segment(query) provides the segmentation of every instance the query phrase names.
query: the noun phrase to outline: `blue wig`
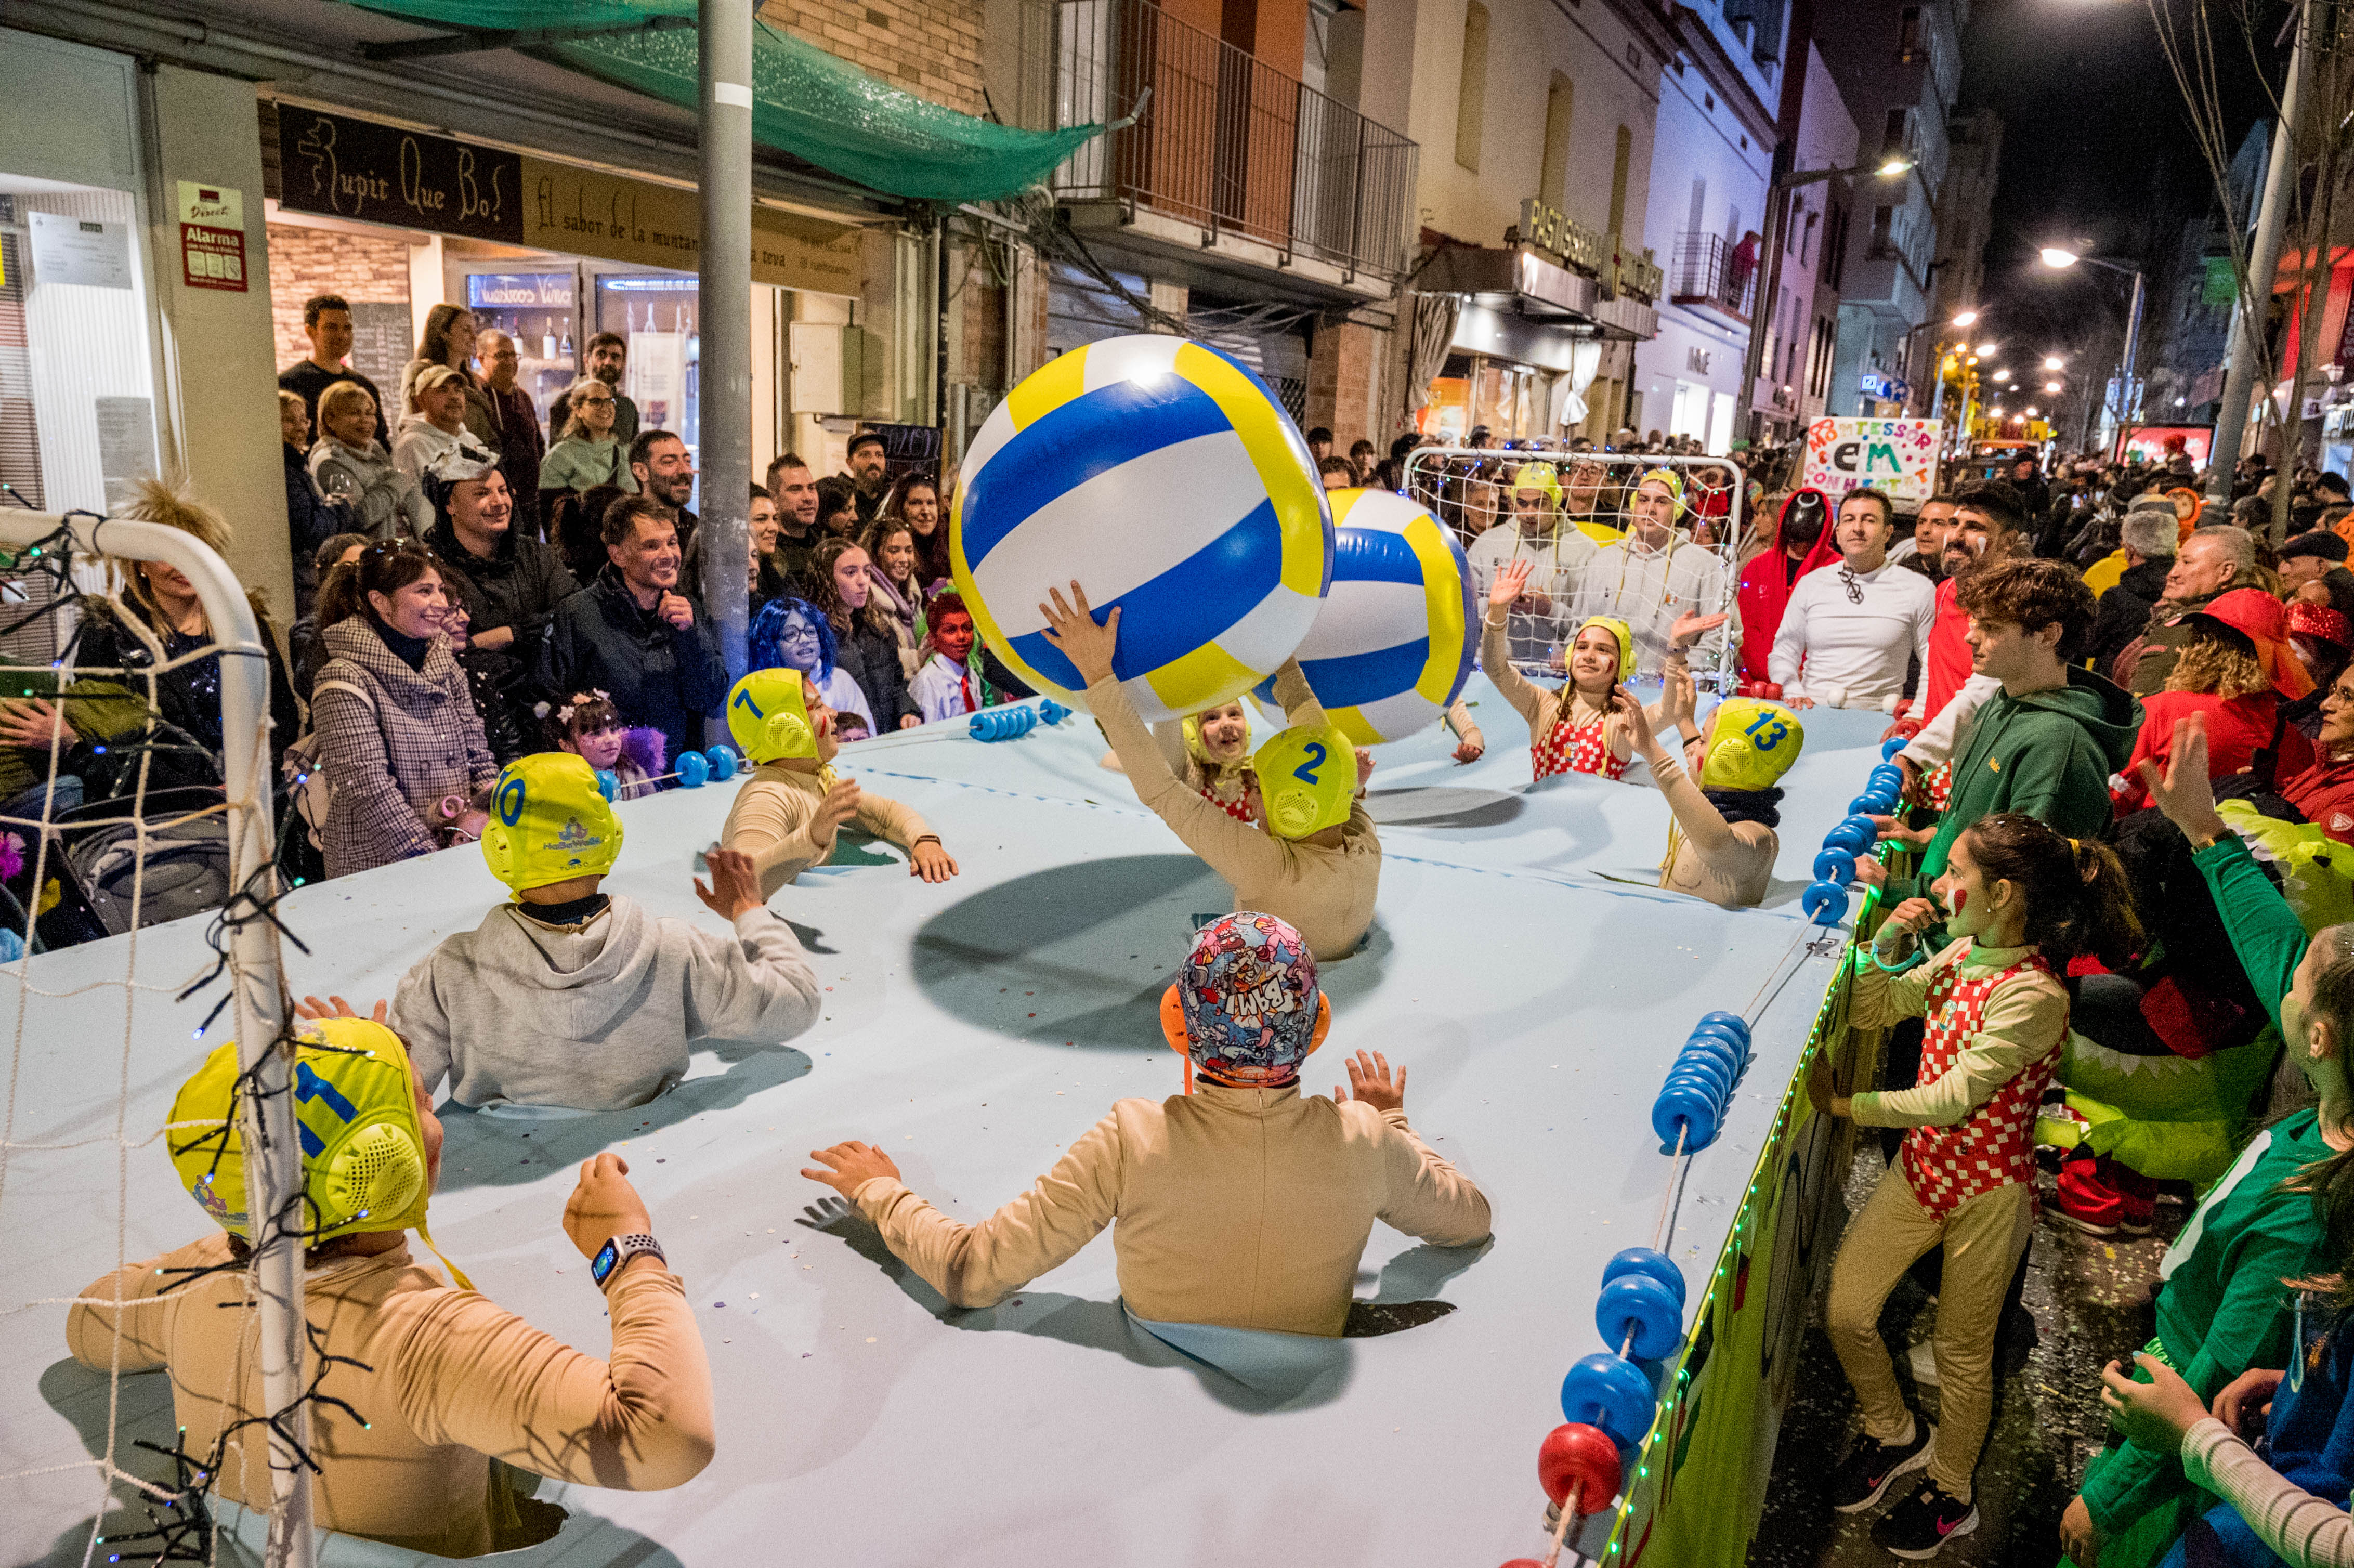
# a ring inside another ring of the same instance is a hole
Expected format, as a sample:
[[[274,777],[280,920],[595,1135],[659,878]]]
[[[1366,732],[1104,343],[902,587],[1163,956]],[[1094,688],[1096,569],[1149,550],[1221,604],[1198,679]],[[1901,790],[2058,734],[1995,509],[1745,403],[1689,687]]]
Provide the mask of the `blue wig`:
[[[754,615],[747,632],[751,669],[784,668],[779,649],[788,620],[798,614],[815,629],[819,649],[819,664],[810,674],[821,686],[829,680],[836,665],[838,644],[826,615],[804,599],[787,595],[769,600]]]

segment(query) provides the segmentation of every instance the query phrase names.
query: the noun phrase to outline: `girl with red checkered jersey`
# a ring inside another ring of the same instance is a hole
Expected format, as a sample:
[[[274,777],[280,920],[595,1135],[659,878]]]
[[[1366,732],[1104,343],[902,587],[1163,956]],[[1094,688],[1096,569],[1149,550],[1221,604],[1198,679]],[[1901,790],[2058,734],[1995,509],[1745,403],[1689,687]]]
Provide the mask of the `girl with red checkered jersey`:
[[[1867,1126],[1909,1128],[1898,1159],[1850,1225],[1833,1268],[1826,1328],[1863,1411],[1863,1427],[1834,1481],[1834,1505],[1850,1513],[1873,1506],[1906,1471],[1927,1471],[1875,1526],[1873,1539],[1903,1559],[1932,1558],[1946,1538],[1976,1528],[1971,1482],[1991,1413],[1993,1337],[2008,1286],[2031,1235],[2034,1209],[2033,1119],[2067,1035],[2070,993],[2063,977],[2070,960],[2089,953],[2117,966],[2141,940],[2120,864],[2105,845],[2068,839],[2034,818],[2006,812],[1984,818],[1959,836],[1931,898],[1899,904],[1856,966],[1850,1025],[1866,1031],[1923,1016],[1925,1038],[1915,1087],[1887,1093],[1835,1094],[1827,1055],[1818,1054],[1808,1081],[1815,1109]],[[1886,1296],[1916,1258],[1942,1245],[1945,1254],[1934,1340],[1944,1430],[1935,1430],[1904,1404],[1876,1322]],[[1941,920],[1951,941],[1925,963],[1908,969],[1893,957]]]

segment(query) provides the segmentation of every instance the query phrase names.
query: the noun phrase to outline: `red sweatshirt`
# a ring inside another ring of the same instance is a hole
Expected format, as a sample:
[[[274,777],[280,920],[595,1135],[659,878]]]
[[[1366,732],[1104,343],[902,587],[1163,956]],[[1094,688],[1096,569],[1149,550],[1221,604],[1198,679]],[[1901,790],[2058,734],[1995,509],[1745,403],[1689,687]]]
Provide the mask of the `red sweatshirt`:
[[[2272,744],[2276,719],[2276,696],[2269,692],[2226,700],[2211,694],[2168,691],[2142,698],[2146,717],[2118,788],[2112,792],[2119,818],[2147,805],[2147,789],[2137,768],[2140,760],[2155,760],[2162,770],[2168,765],[2176,722],[2198,712],[2207,715],[2211,778],[2223,778],[2249,768],[2256,752]],[[2292,781],[2314,769],[2314,754],[2310,740],[2292,724],[2280,728],[2280,750],[2274,776],[2276,780]],[[2354,769],[2340,787],[2349,800],[2354,800]],[[2285,784],[2281,793],[2296,800]]]

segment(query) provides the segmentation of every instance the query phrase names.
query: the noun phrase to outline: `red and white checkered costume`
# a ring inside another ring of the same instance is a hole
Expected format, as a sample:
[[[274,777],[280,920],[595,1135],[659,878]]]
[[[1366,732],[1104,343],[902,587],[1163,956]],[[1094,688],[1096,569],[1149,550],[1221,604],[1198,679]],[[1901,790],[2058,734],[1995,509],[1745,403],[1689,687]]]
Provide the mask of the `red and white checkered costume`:
[[[1628,763],[1613,753],[1606,737],[1606,715],[1596,716],[1588,725],[1574,727],[1564,719],[1556,722],[1542,744],[1532,746],[1533,778],[1538,779],[1572,771],[1592,774],[1614,780],[1623,778]]]
[[[1918,1126],[1905,1135],[1900,1157],[1915,1202],[1940,1221],[1970,1198],[2013,1182],[2034,1186],[2033,1128],[2038,1106],[2061,1056],[2059,1041],[2045,1054],[2027,1065],[1960,1121],[1949,1127]],[[1988,998],[2010,978],[2033,970],[2052,976],[2052,967],[2039,955],[2031,955],[2000,971],[1969,975],[1959,963],[1949,965],[1932,980],[1925,999],[1926,1022],[1916,1084],[1930,1085],[1948,1071],[1979,1032]]]
[[[1236,821],[1254,826],[1257,825],[1257,819],[1252,810],[1247,794],[1233,800],[1225,799],[1207,787],[1197,787],[1202,797],[1221,809]]]

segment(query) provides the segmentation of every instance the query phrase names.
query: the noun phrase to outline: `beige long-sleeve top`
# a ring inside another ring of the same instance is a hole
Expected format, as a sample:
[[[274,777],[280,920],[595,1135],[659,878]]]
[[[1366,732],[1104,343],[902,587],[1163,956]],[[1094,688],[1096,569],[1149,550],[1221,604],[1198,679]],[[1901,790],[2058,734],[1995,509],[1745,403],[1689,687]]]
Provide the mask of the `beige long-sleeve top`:
[[[2194,1424],[2185,1433],[2179,1454],[2185,1473],[2192,1484],[2227,1501],[2263,1542],[2292,1568],[2354,1568],[2354,1520],[2345,1508],[2301,1489],[2262,1459],[2220,1420],[2211,1416]]]
[[[1374,824],[1360,802],[1353,803],[1337,847],[1286,839],[1238,821],[1198,793],[1171,766],[1115,678],[1108,676],[1087,689],[1087,703],[1142,801],[1234,889],[1235,909],[1271,913],[1298,929],[1319,961],[1339,959],[1354,950],[1373,921],[1381,863],[1381,848]],[[1294,661],[1277,675],[1275,691],[1292,727],[1329,722]]]
[[[1563,715],[1569,701],[1567,686],[1553,691],[1528,680],[1511,664],[1506,641],[1505,622],[1490,606],[1482,625],[1479,665],[1501,695],[1520,712],[1528,725],[1531,747],[1542,747]],[[1614,755],[1623,759],[1632,757],[1632,736],[1625,721],[1614,715],[1605,719],[1605,737]]]
[[[822,836],[813,832],[818,807],[826,792],[820,777],[773,761],[760,766],[739,789],[723,828],[722,844],[753,858],[763,897],[770,897],[811,865],[823,863],[834,850],[839,832],[829,826]],[[862,831],[907,850],[930,831],[920,814],[902,802],[862,789],[860,803],[852,821]]]
[[[1435,1245],[1470,1245],[1490,1234],[1490,1206],[1479,1190],[1416,1137],[1402,1109],[1378,1113],[1365,1103],[1300,1096],[1297,1086],[1247,1089],[1203,1083],[1192,1096],[1120,1100],[1033,1188],[977,1225],[953,1222],[896,1180],[874,1178],[856,1188],[853,1201],[898,1255],[955,1306],[989,1307],[1072,1256],[1113,1222],[1118,1278],[1128,1308],[1147,1319],[1337,1337],[1345,1323],[1354,1277],[1374,1219]]]
[[[1861,1126],[1950,1126],[1961,1121],[2024,1068],[2053,1049],[2065,1035],[2069,1006],[2067,994],[2059,979],[2040,970],[2027,970],[2000,984],[1986,1000],[1978,1033],[1947,1071],[1933,1082],[1901,1091],[1861,1093],[1852,1097],[1850,1118]],[[1854,965],[1850,1027],[1867,1029],[1883,1027],[1925,1014],[1927,991],[1937,975],[1958,965],[1966,976],[2001,971],[2031,954],[2031,947],[1979,947],[1967,937],[1949,944],[1928,962],[1900,975],[1890,975],[1864,957]]]
[[[1659,886],[1697,896],[1724,908],[1750,907],[1761,903],[1770,886],[1772,872],[1778,852],[1778,837],[1774,829],[1755,821],[1729,824],[1678,761],[1665,754],[1649,764],[1655,783],[1668,800],[1679,829]]]
[[[323,1467],[313,1489],[318,1523],[330,1529],[441,1556],[474,1556],[496,1549],[501,1499],[493,1496],[492,1458],[542,1476],[620,1490],[665,1490],[695,1478],[713,1457],[715,1434],[709,1366],[679,1279],[650,1261],[634,1262],[612,1276],[606,1291],[613,1344],[610,1362],[571,1349],[474,1291],[453,1288],[412,1261],[406,1244],[380,1255],[334,1259],[306,1271],[304,1311],[331,1362],[319,1390],[347,1403],[361,1419],[330,1404],[312,1406],[312,1451]],[[226,1232],[99,1278],[83,1297],[151,1305],[72,1308],[66,1331],[75,1359],[99,1371],[114,1363],[118,1319],[122,1372],[166,1371],[188,1450],[206,1455],[224,1426],[262,1410],[258,1311],[244,1306],[245,1273],[234,1268],[190,1281],[179,1270],[214,1266],[230,1258]],[[267,1446],[260,1431],[248,1426],[226,1457],[217,1483],[225,1497],[266,1509],[270,1496]]]

